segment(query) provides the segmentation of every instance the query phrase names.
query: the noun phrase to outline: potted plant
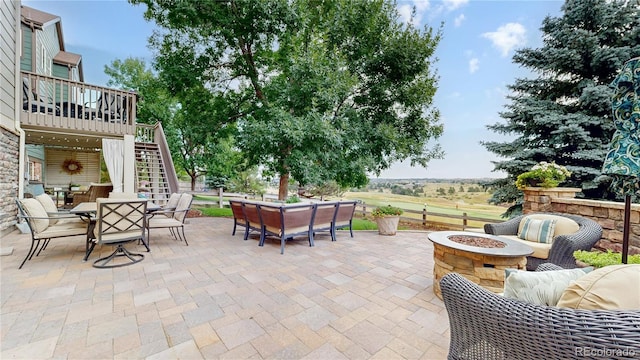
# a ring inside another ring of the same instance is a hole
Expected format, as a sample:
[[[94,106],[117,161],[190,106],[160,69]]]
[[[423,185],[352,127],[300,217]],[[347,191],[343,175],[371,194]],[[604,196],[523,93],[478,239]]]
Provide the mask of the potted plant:
[[[395,235],[397,231],[400,215],[402,215],[403,211],[402,209],[390,205],[378,207],[371,213],[376,222],[378,227],[378,231],[380,235]]]
[[[562,182],[566,180],[571,174],[566,167],[559,165],[554,162],[549,163],[544,161],[533,166],[530,171],[523,173],[518,176],[515,184],[517,188],[521,190],[527,187],[537,187],[550,188],[558,186]]]

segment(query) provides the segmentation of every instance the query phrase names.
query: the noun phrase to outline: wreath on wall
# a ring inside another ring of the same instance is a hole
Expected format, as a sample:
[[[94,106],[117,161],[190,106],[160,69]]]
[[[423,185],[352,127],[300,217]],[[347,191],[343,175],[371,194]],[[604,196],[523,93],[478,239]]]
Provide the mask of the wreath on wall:
[[[77,174],[81,172],[83,168],[83,165],[78,161],[74,159],[65,159],[62,165],[62,170],[71,175]]]

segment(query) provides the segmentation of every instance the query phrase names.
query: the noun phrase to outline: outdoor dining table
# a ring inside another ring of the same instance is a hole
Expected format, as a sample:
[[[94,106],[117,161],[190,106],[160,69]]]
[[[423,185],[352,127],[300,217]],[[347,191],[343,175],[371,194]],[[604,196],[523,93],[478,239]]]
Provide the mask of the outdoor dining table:
[[[92,248],[92,239],[95,239],[94,232],[96,221],[95,216],[97,212],[97,202],[81,202],[73,208],[69,210],[69,213],[77,215],[88,220],[89,224],[87,229],[86,246],[86,254],[83,260],[87,261],[89,255]],[[149,214],[162,209],[162,207],[148,200],[147,205],[147,214]],[[148,251],[150,251],[147,239],[143,239],[143,242]]]

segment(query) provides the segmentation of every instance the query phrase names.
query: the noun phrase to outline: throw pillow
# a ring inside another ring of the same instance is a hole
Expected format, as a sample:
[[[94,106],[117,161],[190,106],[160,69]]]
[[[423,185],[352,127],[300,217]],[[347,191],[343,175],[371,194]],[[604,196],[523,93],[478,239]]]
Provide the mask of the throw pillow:
[[[540,243],[551,244],[553,240],[556,220],[543,220],[528,218],[528,217],[524,219],[524,223],[521,230],[517,235],[521,239]]]
[[[510,269],[505,269],[505,284],[503,297],[508,298],[512,298],[534,304],[548,306],[556,306],[563,293],[573,280],[579,279],[593,268],[579,269],[567,269],[551,271],[539,271],[539,272]]]
[[[26,215],[33,218],[31,221],[31,225],[33,226],[33,230],[37,233],[43,232],[48,228],[50,224],[49,220],[48,215],[41,203],[37,199],[33,198],[27,198],[19,200]]]
[[[634,264],[626,264],[624,265],[613,265],[604,267],[596,270],[577,280],[566,288],[557,304],[558,307],[577,309],[598,310],[640,310],[640,265]]]
[[[52,215],[58,212],[58,210],[55,203],[51,197],[48,194],[44,193],[35,197],[41,204],[45,210],[49,215],[47,215],[51,217],[49,220],[49,224],[50,226],[54,225],[59,221]]]

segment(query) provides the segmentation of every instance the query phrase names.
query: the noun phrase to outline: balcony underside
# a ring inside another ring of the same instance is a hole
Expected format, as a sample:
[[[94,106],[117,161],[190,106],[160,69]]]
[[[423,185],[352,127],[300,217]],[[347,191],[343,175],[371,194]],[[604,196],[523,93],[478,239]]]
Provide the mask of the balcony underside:
[[[52,131],[49,129],[47,130],[25,129],[25,144],[44,145],[48,147],[66,147],[75,148],[98,149],[102,147],[102,139],[107,138],[122,138],[122,136],[118,136],[92,133],[76,133]]]

